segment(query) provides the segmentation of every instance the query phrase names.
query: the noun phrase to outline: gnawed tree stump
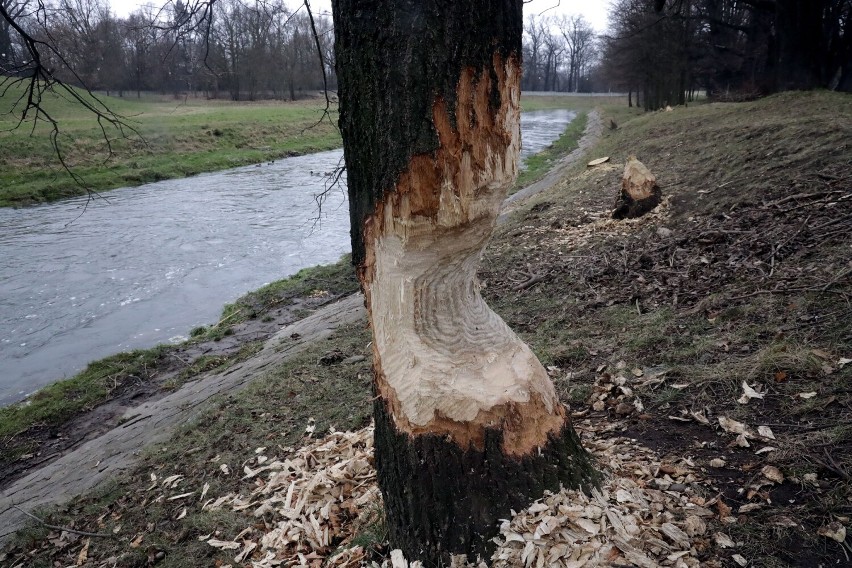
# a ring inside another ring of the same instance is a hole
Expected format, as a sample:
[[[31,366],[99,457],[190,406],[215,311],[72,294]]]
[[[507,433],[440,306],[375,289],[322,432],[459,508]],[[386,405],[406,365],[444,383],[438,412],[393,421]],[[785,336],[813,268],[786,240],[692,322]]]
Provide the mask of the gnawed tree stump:
[[[661,192],[656,182],[656,178],[645,165],[634,156],[630,156],[625,165],[621,191],[612,215],[614,219],[634,218],[639,217],[655,208],[661,201]]]
[[[522,0],[371,2],[333,0],[336,56],[340,93],[340,120],[347,169],[353,252],[373,332],[375,455],[378,480],[383,494],[391,546],[429,566],[447,565],[451,554],[488,558],[501,520],[541,496],[546,489],[594,486],[599,477],[579,440],[547,374],[533,353],[482,300],[476,275],[481,252],[491,235],[501,204],[517,176],[520,141],[520,97],[522,18]]]

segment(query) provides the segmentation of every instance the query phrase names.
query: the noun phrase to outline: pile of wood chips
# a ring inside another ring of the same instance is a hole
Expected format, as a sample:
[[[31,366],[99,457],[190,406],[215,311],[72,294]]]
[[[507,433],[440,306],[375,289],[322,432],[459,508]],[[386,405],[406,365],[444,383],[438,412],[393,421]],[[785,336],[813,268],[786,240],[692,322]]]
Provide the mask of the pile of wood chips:
[[[629,565],[647,568],[658,566],[685,568],[720,565],[714,561],[698,561],[713,545],[730,540],[722,532],[711,535],[707,525],[715,516],[716,499],[706,499],[697,493],[698,476],[689,459],[663,464],[652,451],[630,439],[611,436],[616,424],[584,420],[576,425],[586,447],[595,457],[606,476],[601,488],[590,495],[568,490],[547,495],[502,523],[496,551],[489,563],[469,564],[460,557],[453,560],[454,566],[534,567],[557,566],[570,568]],[[375,518],[382,505],[372,461],[373,427],[354,432],[335,432],[298,450],[288,459],[270,461],[256,469],[244,468],[244,479],[253,485],[248,496],[232,494],[209,500],[204,506],[207,511],[226,506],[239,511],[249,511],[263,522],[247,528],[231,540],[203,537],[213,547],[234,552],[234,564],[256,567],[359,567],[418,568],[419,562],[408,563],[398,549],[381,563],[371,559],[363,547],[351,545],[354,538]],[[266,525],[265,532],[255,527]]]
[[[234,563],[241,564],[250,560],[254,568],[308,566],[359,566],[366,553],[360,546],[348,549],[329,557],[356,537],[360,527],[377,508],[370,505],[381,501],[372,461],[373,427],[353,432],[335,432],[296,451],[287,459],[275,460],[256,469],[244,467],[244,479],[253,485],[247,497],[231,493],[203,505],[206,511],[228,506],[236,511],[251,511],[254,518],[265,520],[266,532],[261,535],[250,526],[231,540],[203,537],[212,547],[235,551]]]

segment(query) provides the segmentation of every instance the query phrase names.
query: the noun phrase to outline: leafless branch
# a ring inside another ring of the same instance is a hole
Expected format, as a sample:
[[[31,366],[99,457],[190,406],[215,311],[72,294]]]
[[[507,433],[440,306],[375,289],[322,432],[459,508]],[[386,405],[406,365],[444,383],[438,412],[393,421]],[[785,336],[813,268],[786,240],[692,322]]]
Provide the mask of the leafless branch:
[[[303,4],[307,11],[311,26],[313,36],[317,50],[323,81],[323,91],[325,99],[325,107],[318,121],[309,127],[302,130],[302,133],[309,129],[314,128],[320,124],[327,118],[329,122],[333,127],[338,128],[332,119],[330,115],[331,102],[329,98],[327,76],[325,62],[323,57],[321,44],[310,5],[309,0],[303,0]]]
[[[31,133],[35,132],[40,121],[49,124],[51,145],[61,166],[77,185],[84,189],[90,200],[98,196],[72,168],[68,163],[60,143],[61,133],[59,121],[46,109],[44,97],[48,93],[77,104],[95,117],[107,148],[106,161],[113,157],[113,147],[107,128],[113,128],[124,138],[135,136],[144,142],[144,138],[127,118],[112,111],[107,104],[91,91],[58,49],[54,41],[44,41],[35,37],[20,24],[17,18],[20,14],[13,14],[0,2],[0,15],[18,35],[25,47],[29,60],[12,68],[13,73],[0,80],[0,87],[4,95],[13,87],[23,84],[23,91],[7,113],[19,113],[19,119],[9,130],[20,128],[28,119],[32,121]],[[83,92],[58,78],[54,70],[48,67],[44,60],[46,53],[54,57],[82,88]],[[39,2],[36,14],[37,19],[43,23],[46,16],[44,4]],[[43,25],[46,35],[50,38],[47,26]]]

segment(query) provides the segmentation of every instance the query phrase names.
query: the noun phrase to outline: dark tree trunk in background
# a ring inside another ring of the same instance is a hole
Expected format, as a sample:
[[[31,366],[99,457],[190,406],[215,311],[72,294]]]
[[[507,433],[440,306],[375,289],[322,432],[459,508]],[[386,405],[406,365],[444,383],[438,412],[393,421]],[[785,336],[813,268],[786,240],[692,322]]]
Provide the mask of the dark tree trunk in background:
[[[598,477],[579,441],[544,369],[529,349],[480,298],[476,274],[480,253],[490,236],[500,205],[516,176],[520,138],[519,112],[522,0],[387,0],[333,0],[341,127],[348,177],[353,258],[363,289],[373,335],[376,442],[376,461],[392,546],[432,567],[446,561],[451,554],[488,557],[499,521],[551,488],[593,486]]]

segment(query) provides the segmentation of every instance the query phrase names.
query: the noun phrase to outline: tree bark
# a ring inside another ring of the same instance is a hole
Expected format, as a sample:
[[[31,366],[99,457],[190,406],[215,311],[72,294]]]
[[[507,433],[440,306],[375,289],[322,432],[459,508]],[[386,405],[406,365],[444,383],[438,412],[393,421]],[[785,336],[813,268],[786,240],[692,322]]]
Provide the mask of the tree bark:
[[[581,445],[544,369],[530,350],[482,300],[476,278],[479,257],[493,229],[500,205],[516,176],[520,138],[519,106],[522,0],[386,0],[333,0],[341,126],[347,170],[353,255],[370,317],[373,340],[377,472],[383,494],[392,546],[430,566],[446,562],[450,554],[488,557],[500,520],[550,489],[593,486],[599,478]]]

